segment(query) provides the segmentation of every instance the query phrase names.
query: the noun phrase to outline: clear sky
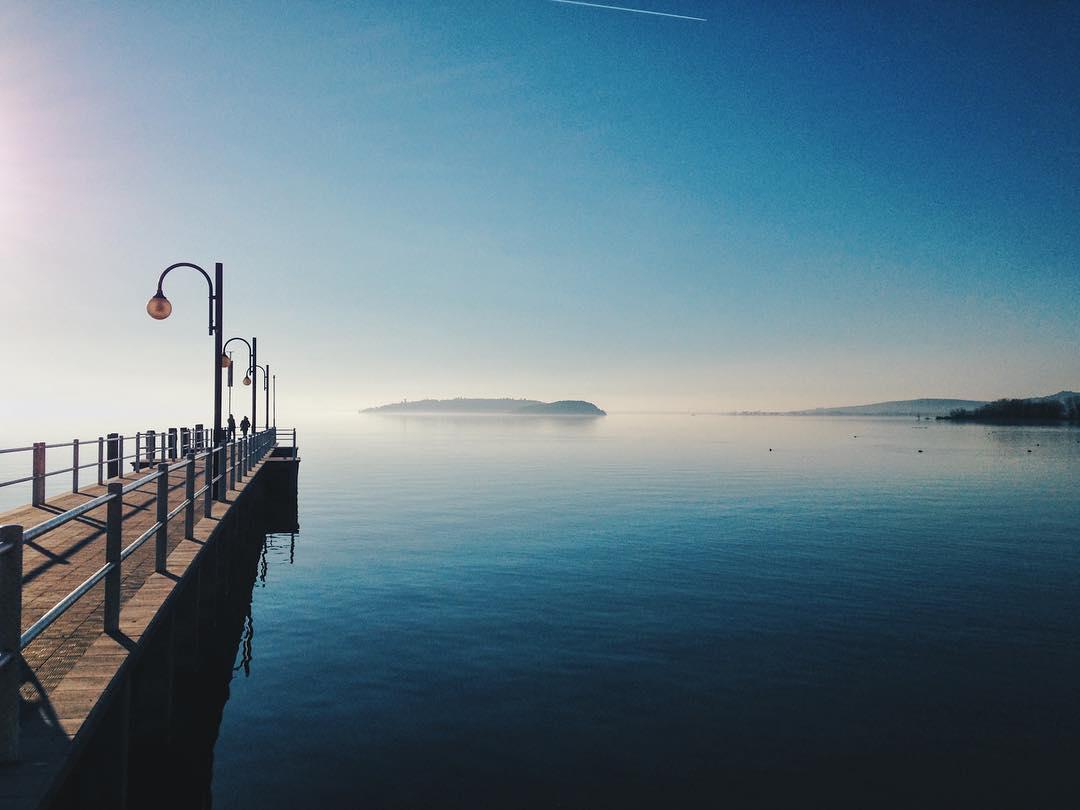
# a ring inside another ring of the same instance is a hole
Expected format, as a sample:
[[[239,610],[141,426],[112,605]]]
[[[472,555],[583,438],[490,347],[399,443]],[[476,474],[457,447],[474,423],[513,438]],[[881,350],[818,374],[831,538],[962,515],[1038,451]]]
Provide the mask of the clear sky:
[[[704,23],[532,0],[332,3],[9,3],[0,6],[0,321],[4,418],[63,420],[73,412],[122,423],[182,421],[209,408],[205,283],[192,272],[169,277],[174,317],[157,324],[143,311],[160,269],[176,260],[226,264],[226,333],[259,336],[261,355],[279,374],[279,408],[297,414],[347,410],[404,398],[499,395],[591,399],[609,410],[789,408],[925,396],[995,397],[1080,388],[1080,4],[628,2],[624,5],[708,18]]]

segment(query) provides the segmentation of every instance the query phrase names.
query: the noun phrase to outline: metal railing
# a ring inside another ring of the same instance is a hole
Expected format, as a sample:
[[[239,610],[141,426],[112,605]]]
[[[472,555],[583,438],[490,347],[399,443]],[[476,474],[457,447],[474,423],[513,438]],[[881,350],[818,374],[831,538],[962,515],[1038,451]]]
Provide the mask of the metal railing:
[[[87,440],[74,439],[67,442],[35,442],[28,446],[8,448],[0,448],[0,457],[27,452],[30,457],[27,464],[29,474],[0,482],[0,488],[31,482],[31,504],[37,506],[45,502],[45,481],[54,476],[71,473],[71,492],[78,492],[80,487],[80,471],[96,467],[97,485],[104,485],[105,481],[120,475],[125,462],[130,461],[136,471],[166,460],[174,461],[187,455],[191,450],[202,451],[213,445],[212,430],[198,423],[194,428],[185,427],[143,431],[125,435],[114,433]],[[47,451],[70,447],[70,463],[65,459],[66,466],[51,470],[47,470]],[[96,451],[96,459],[82,462],[88,446]],[[134,444],[134,452],[125,453],[125,441],[129,448]],[[11,468],[10,463],[3,466]]]
[[[294,456],[298,447],[297,438],[297,430],[295,427],[291,428],[275,428],[277,432],[279,446],[290,447],[294,450]]]
[[[192,446],[181,459],[172,464],[162,456],[154,471],[131,482],[108,481],[107,492],[31,527],[0,525],[0,762],[17,750],[18,740],[5,729],[18,714],[19,668],[13,665],[23,650],[97,584],[105,582],[104,628],[107,633],[118,630],[123,561],[152,537],[155,541],[155,571],[165,573],[168,548],[168,523],[184,512],[184,536],[189,539],[194,537],[195,512],[201,500],[203,517],[210,517],[216,491],[219,500],[226,500],[222,482],[231,490],[244,480],[254,466],[278,444],[278,428],[271,428],[210,448],[205,431],[199,438],[200,447]],[[23,545],[102,506],[106,506],[105,563],[47,611],[25,630],[21,630]],[[156,483],[156,522],[123,548],[124,495]],[[184,470],[184,499],[169,511],[170,472]],[[141,448],[132,456],[141,469]],[[122,462],[126,457],[121,450],[111,461]],[[195,488],[201,471],[202,487]],[[295,429],[282,431],[291,434],[295,442]],[[147,452],[154,453],[152,440]],[[51,446],[73,446],[66,443]]]

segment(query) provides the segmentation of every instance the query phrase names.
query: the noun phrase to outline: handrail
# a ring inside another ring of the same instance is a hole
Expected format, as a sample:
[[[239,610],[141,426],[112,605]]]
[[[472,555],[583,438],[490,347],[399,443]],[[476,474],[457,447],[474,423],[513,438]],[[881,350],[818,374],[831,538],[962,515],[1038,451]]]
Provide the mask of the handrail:
[[[42,632],[46,629],[82,596],[112,571],[114,564],[110,562],[104,565],[50,609],[24,632],[20,636],[20,651],[24,649]]]
[[[138,489],[146,484],[156,480],[161,476],[161,472],[156,471],[123,486],[121,492],[125,494]]]
[[[34,539],[84,514],[109,502],[115,496],[106,493],[89,501],[41,523],[24,531],[23,535],[24,541]]]
[[[127,547],[123,549],[120,556],[121,562],[141,546],[145,541],[156,534],[163,524],[160,522],[156,522]]]
[[[35,476],[32,475],[17,479],[14,479],[6,482],[0,483],[0,487],[21,483],[34,480]]]

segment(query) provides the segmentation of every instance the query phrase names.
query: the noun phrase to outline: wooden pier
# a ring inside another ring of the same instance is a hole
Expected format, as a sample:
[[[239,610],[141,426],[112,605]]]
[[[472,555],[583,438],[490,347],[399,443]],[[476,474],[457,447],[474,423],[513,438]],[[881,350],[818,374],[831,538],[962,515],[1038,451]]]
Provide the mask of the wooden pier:
[[[74,492],[0,514],[0,757],[0,807],[15,809],[55,806],[125,806],[130,737],[168,733],[175,668],[185,664],[212,599],[213,577],[199,571],[214,546],[227,544],[238,523],[259,506],[259,490],[265,490],[273,468],[289,463],[295,487],[295,431],[289,448],[278,445],[276,428],[228,445],[124,474]],[[187,589],[195,609],[178,609],[179,594]],[[92,758],[94,767],[80,770],[80,762]],[[46,523],[48,531],[33,532]]]

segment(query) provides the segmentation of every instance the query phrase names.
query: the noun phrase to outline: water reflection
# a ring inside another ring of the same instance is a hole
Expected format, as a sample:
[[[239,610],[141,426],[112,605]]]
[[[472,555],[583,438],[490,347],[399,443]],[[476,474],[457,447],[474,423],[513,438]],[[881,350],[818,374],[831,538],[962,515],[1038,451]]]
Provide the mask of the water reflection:
[[[249,677],[251,673],[251,665],[253,649],[254,624],[252,614],[249,608],[244,628],[244,632],[240,647],[241,651],[241,663],[233,667],[233,673],[243,670],[245,677]]]
[[[525,416],[509,414],[363,414],[365,418],[383,427],[392,426],[400,433],[435,434],[458,434],[463,430],[489,434],[503,432],[530,435],[574,433],[585,434],[596,431],[605,416],[555,416],[541,415]]]

